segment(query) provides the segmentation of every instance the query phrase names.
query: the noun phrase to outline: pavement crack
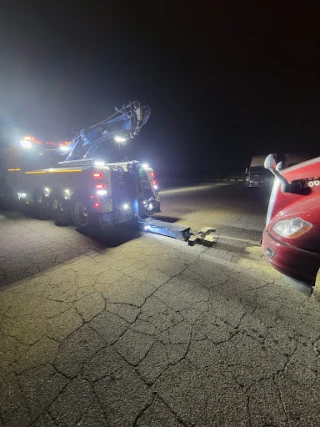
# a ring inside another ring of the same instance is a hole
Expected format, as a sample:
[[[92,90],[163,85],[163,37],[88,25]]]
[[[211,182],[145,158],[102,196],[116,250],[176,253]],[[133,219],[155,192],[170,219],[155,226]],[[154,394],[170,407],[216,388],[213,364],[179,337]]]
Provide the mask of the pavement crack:
[[[273,382],[278,392],[280,402],[286,419],[287,424],[289,425],[289,418],[286,410],[285,403],[284,403],[282,394],[280,389],[278,385],[275,380],[275,376],[273,376]]]
[[[161,395],[156,392],[153,393],[155,393],[157,397],[172,414],[174,417],[182,426],[187,427],[194,427],[197,425],[194,423],[183,420],[181,416],[174,411],[161,396]]]
[[[151,400],[145,407],[141,409],[133,421],[132,426],[135,427],[137,426],[137,423],[139,420],[143,415],[152,405],[155,399],[155,395],[154,394]]]
[[[23,392],[23,389],[20,383],[19,378],[21,376],[17,375],[16,376],[17,384],[19,389],[25,406],[28,412],[28,414],[30,418],[30,420],[32,420],[31,411]]]
[[[248,417],[248,426],[251,427],[252,427],[252,419],[250,407],[250,396],[248,393],[247,398],[246,405],[246,409]]]

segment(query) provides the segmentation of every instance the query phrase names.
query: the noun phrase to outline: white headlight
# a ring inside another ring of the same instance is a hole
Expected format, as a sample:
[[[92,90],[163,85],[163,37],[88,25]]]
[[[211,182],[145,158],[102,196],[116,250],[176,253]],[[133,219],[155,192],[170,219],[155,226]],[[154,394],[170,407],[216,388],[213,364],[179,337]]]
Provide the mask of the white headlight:
[[[283,237],[288,238],[296,238],[302,235],[308,231],[312,228],[312,224],[303,220],[299,218],[293,218],[289,220],[283,220],[276,222],[272,229],[275,233]]]
[[[20,143],[23,148],[28,149],[32,148],[32,144],[31,141],[27,140],[21,140]]]
[[[66,152],[70,151],[70,147],[68,146],[63,145],[59,147],[59,150],[62,152]]]

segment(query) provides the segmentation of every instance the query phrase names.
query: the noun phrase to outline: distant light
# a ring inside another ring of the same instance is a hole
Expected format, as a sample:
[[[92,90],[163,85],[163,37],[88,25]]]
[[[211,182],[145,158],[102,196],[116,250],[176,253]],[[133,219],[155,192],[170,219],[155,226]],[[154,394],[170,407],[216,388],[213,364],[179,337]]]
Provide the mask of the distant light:
[[[70,151],[71,148],[68,146],[64,145],[60,145],[59,149],[61,152],[65,152]]]
[[[96,191],[97,195],[102,196],[106,195],[107,193],[107,191],[105,190],[98,190]]]
[[[28,149],[32,148],[32,144],[30,140],[21,140],[20,143],[22,147]]]
[[[128,140],[124,137],[120,135],[116,135],[114,138],[115,142],[119,143],[123,143],[127,141]]]
[[[105,164],[105,162],[103,161],[95,161],[94,164],[96,166],[104,166]]]
[[[130,207],[131,206],[127,203],[126,203],[122,205],[122,209],[124,210],[128,210]]]
[[[28,197],[27,196],[27,194],[25,193],[18,193],[18,197],[19,199],[24,198]]]
[[[153,208],[153,204],[150,203],[149,206],[149,210],[152,210]]]
[[[148,169],[149,167],[150,166],[146,163],[144,163],[141,165],[143,169]]]

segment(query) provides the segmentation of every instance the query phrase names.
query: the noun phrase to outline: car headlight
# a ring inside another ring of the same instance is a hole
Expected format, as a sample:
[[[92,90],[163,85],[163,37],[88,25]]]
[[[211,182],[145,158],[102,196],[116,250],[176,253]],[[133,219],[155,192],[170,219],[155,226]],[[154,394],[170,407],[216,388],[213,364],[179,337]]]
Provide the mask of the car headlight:
[[[312,224],[303,220],[299,218],[293,218],[289,220],[281,220],[275,223],[272,229],[275,233],[283,237],[288,238],[296,238],[304,234],[312,228]]]

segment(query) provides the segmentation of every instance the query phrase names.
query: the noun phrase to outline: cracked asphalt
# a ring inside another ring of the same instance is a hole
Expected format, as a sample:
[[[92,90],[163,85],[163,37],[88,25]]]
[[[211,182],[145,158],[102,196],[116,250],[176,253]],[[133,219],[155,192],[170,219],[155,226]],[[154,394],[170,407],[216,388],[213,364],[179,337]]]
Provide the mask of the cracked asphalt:
[[[163,191],[162,196],[162,217],[188,225],[195,229],[205,226],[217,227],[218,241],[212,249],[201,246],[189,247],[186,243],[161,236],[142,233],[123,227],[95,236],[82,235],[72,227],[61,228],[48,221],[39,221],[14,212],[0,212],[0,427],[48,426],[115,427],[184,427],[229,426],[241,427],[320,426],[320,412],[318,398],[320,391],[320,310],[317,298],[307,299],[287,286],[263,258],[259,242],[264,225],[269,193],[258,189],[245,189],[241,184],[213,184]]]

